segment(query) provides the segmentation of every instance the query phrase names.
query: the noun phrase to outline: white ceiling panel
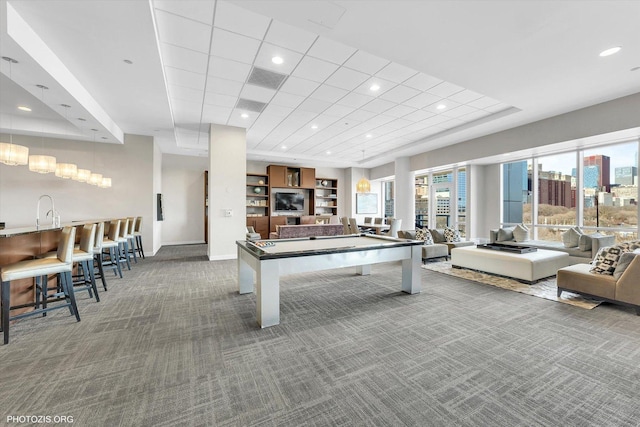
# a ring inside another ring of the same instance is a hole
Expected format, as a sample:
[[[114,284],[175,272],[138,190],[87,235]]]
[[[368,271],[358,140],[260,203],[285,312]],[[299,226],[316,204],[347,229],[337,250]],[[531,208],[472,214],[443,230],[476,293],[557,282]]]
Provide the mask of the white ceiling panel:
[[[275,105],[292,108],[292,109],[298,107],[306,98],[302,96],[292,94],[280,91],[278,91],[273,98],[270,103],[271,105]]]
[[[327,84],[319,86],[311,95],[312,98],[318,99],[332,103],[336,102],[350,92],[333,86],[325,85]]]
[[[371,77],[368,79],[354,90],[354,92],[364,95],[375,97],[379,97],[380,96],[389,90],[397,86],[398,84],[394,82],[377,77]],[[374,84],[380,88],[377,90],[371,90],[371,88]]]
[[[375,74],[390,63],[390,61],[376,56],[363,51],[359,50],[348,59],[343,65],[349,68],[371,75]]]
[[[423,123],[426,127],[430,127],[436,125],[438,125],[451,119],[449,118],[444,116],[438,115],[433,116],[419,123]]]
[[[419,109],[427,107],[432,104],[441,100],[443,98],[426,92],[418,95],[404,102],[404,105],[410,106]]]
[[[453,118],[458,118],[467,114],[468,114],[478,110],[476,108],[470,107],[466,105],[460,105],[460,106],[442,111],[442,115]]]
[[[398,83],[401,83],[410,78],[418,73],[417,71],[405,66],[392,62],[385,67],[376,74],[376,76]]]
[[[238,97],[243,86],[243,83],[226,79],[209,76],[206,83],[206,88],[207,92],[211,92],[215,93],[220,94]]]
[[[403,118],[414,122],[419,122],[433,116],[435,113],[430,112],[422,110],[417,110],[413,112],[404,116]],[[384,113],[388,115],[388,112]]]
[[[447,97],[450,99],[461,104],[465,104],[476,100],[482,97],[482,95],[476,92],[466,89]]]
[[[233,108],[224,107],[213,105],[205,105],[203,109],[203,120],[204,122],[220,124],[226,124],[232,112]]]
[[[346,118],[344,119],[351,120],[356,120],[362,122],[363,122],[372,118],[376,116],[378,114],[373,112],[362,110],[357,110],[344,117]]]
[[[307,98],[298,108],[303,111],[312,112],[318,114],[322,113],[324,111],[332,105],[331,102],[324,101],[319,99],[311,98]]]
[[[496,100],[487,96],[484,96],[478,99],[467,103],[469,106],[480,109],[485,109],[488,107],[495,105],[499,103],[500,102]]]
[[[273,118],[273,119],[277,118],[281,119],[287,116],[293,112],[295,108],[292,108],[280,105],[276,105],[271,102],[264,110],[261,114],[261,119],[269,119]]]
[[[302,58],[301,54],[285,48],[268,43],[262,43],[254,63],[258,67],[280,73],[290,75]],[[283,64],[275,64],[271,59],[277,56],[283,59]]]
[[[165,43],[161,43],[161,48],[164,66],[177,68],[202,74],[205,74],[207,65],[208,57],[206,54]]]
[[[202,102],[203,95],[202,91],[198,89],[190,88],[184,86],[172,85],[170,83],[169,87],[169,93],[172,98],[198,103]]]
[[[499,112],[508,108],[510,107],[506,104],[502,103],[498,103],[488,107],[485,107],[484,110],[494,113]]]
[[[153,4],[154,8],[170,12],[173,14],[185,17],[197,22],[205,23],[210,25],[213,20],[215,2],[204,2],[200,0],[181,0],[179,3],[174,0],[153,0]]]
[[[444,99],[439,101],[424,108],[422,110],[427,111],[436,114],[440,114],[447,110],[450,110],[455,108],[459,106],[460,104],[454,102],[448,99]],[[443,105],[447,108],[441,109],[437,108],[442,105]]]
[[[375,99],[375,97],[365,95],[352,92],[348,94],[344,97],[338,101],[339,104],[350,107],[354,109],[359,108]]]
[[[240,127],[246,129],[250,127],[257,117],[256,115],[250,114],[249,117],[243,118],[240,112],[236,108],[231,114],[228,120],[227,124],[230,126]]]
[[[405,85],[421,91],[425,91],[433,87],[442,82],[442,80],[423,73],[419,73],[406,80],[403,84]]]
[[[490,115],[493,114],[489,112],[484,110],[474,110],[474,112],[468,114],[461,117],[460,118],[460,119],[465,121],[466,122],[470,122]]]
[[[384,114],[398,118],[406,116],[412,113],[417,111],[415,108],[404,105],[398,105],[386,111],[385,110]]]
[[[345,116],[349,114],[355,110],[355,108],[343,105],[338,104],[334,104],[326,110],[324,112],[325,115],[328,115],[340,118]]]
[[[241,92],[240,97],[246,99],[267,103],[272,99],[276,92],[275,90],[253,85],[249,84],[245,84]]]
[[[350,91],[353,90],[359,86],[369,78],[369,76],[363,73],[353,70],[346,68],[340,68],[335,72],[327,79],[325,83],[334,86]]]
[[[302,78],[318,82],[323,82],[332,74],[337,70],[339,66],[333,63],[308,56],[305,56],[298,64],[292,75]]]
[[[209,75],[220,78],[244,83],[246,81],[251,69],[251,65],[215,56],[210,56]]]
[[[273,21],[266,34],[265,41],[297,52],[303,54],[307,52],[316,39],[317,35],[293,26],[277,21]]]
[[[271,22],[271,19],[235,5],[230,2],[224,1],[218,1],[216,8],[214,25],[225,30],[247,36],[259,40],[263,39]],[[205,2],[198,0],[203,3],[214,3],[212,2]]]
[[[356,52],[356,49],[320,36],[311,47],[307,53],[307,55],[341,65],[351,56]]]
[[[375,99],[362,107],[362,109],[380,114],[384,112],[397,105],[398,104],[383,99]]]
[[[369,125],[372,129],[385,125],[390,122],[396,119],[396,118],[390,116],[382,115],[378,115],[366,121],[365,123]]]
[[[209,25],[198,22],[170,13],[158,9],[155,14],[158,27],[159,38],[161,42],[170,44],[182,47],[202,53],[208,54],[212,27]]]
[[[447,82],[443,82],[427,90],[429,93],[445,98],[446,98],[465,89],[461,87],[452,83]]]
[[[183,86],[200,90],[204,90],[205,84],[205,75],[172,67],[166,67],[165,70],[168,84]]]
[[[207,92],[205,95],[204,103],[210,105],[232,108],[236,106],[237,100],[237,96],[232,96]]]
[[[260,45],[260,41],[255,39],[234,33],[218,28],[214,28],[213,36],[213,40],[210,53],[215,56],[224,58],[248,64],[252,64],[257,54]]]
[[[409,120],[405,120],[405,119],[398,118],[386,124],[386,126],[391,127],[397,130],[397,129],[401,129],[414,123]]]
[[[380,98],[396,103],[400,104],[409,99],[414,97],[420,93],[418,90],[401,85],[397,85],[397,86],[382,94]]]
[[[308,96],[319,87],[319,83],[309,80],[293,76],[289,76],[282,86],[280,90],[284,92],[306,97]]]

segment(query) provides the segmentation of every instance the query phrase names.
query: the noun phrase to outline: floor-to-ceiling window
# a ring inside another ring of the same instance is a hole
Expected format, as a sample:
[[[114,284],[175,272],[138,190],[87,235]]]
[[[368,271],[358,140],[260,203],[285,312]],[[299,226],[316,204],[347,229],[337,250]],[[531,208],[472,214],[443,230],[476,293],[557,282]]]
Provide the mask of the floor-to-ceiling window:
[[[636,240],[638,236],[638,179],[637,166],[639,141],[631,141],[625,143],[545,156],[502,164],[502,224],[507,225],[523,223],[533,228],[535,238],[543,240],[560,240],[562,231],[577,225],[590,232],[597,231],[606,234],[615,234],[618,241]]]
[[[462,238],[467,235],[467,169],[463,167],[450,170],[419,174],[416,174],[415,183],[415,218],[416,227],[431,228],[441,228],[450,227],[459,229]]]
[[[384,205],[384,216],[387,218],[393,218],[395,210],[394,189],[394,181],[383,181],[383,191],[384,197],[383,201]]]

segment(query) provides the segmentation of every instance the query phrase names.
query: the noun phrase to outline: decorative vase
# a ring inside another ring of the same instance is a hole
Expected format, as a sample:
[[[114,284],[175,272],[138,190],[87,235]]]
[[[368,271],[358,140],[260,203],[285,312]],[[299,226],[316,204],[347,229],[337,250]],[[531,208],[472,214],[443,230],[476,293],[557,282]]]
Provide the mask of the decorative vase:
[[[262,191],[263,190],[259,187],[254,187],[253,192],[256,194],[260,194]]]
[[[258,183],[260,185],[264,185],[264,181],[263,180],[259,180]]]
[[[328,186],[328,182],[327,180],[323,180],[322,179],[321,184],[323,187],[327,187]]]

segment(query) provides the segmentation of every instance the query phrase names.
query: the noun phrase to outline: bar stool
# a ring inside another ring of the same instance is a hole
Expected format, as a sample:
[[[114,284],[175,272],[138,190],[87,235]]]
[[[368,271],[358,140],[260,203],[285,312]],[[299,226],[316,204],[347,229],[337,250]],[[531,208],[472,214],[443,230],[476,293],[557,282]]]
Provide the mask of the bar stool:
[[[343,226],[343,233],[344,235],[348,235],[351,234],[349,223],[349,218],[345,217],[341,217],[341,221]]]
[[[103,285],[103,289],[107,291],[106,279],[104,275],[102,252],[104,236],[104,222],[100,222],[96,224],[94,244],[93,250],[94,264],[94,277],[96,280],[100,278]]]
[[[349,223],[351,234],[357,234],[360,232],[359,228],[357,224],[356,218],[349,218]]]
[[[128,254],[132,254],[135,263],[137,263],[137,257],[135,245],[135,238],[134,234],[135,230],[136,218],[134,217],[128,217],[129,224],[127,232],[125,236],[127,239],[129,245]]]
[[[68,307],[71,313],[80,322],[80,318],[74,294],[71,274],[72,268],[72,260],[75,237],[75,227],[65,227],[62,231],[55,258],[44,258],[21,261],[1,267],[1,295],[2,299],[1,310],[1,327],[3,332],[5,345],[9,343],[9,330],[11,321],[25,317],[41,314],[45,315],[47,311]],[[36,304],[24,304],[14,307],[10,306],[10,289],[11,281],[27,278],[35,278],[36,290]],[[60,290],[52,295],[46,295],[47,279],[48,274],[58,274],[60,279]],[[11,308],[17,309],[34,306],[35,310],[10,317]],[[65,304],[48,307],[46,303],[65,300]],[[40,308],[40,297],[43,290],[44,296],[42,302],[42,308]],[[49,297],[56,298],[49,301]]]
[[[117,277],[118,276],[123,277],[119,261],[118,248],[118,239],[120,231],[120,220],[113,220],[109,222],[108,238],[103,240],[102,247],[102,263],[103,267],[111,267]],[[103,256],[108,254],[108,260]]]
[[[136,244],[138,252],[138,255],[143,259],[145,259],[145,256],[142,243],[142,234],[141,230],[142,222],[142,218],[140,215],[136,220],[135,230],[134,231],[134,235],[136,240]]]
[[[118,263],[126,263],[128,270],[131,270],[127,234],[129,226],[129,219],[125,218],[120,220],[120,226],[119,235],[116,240],[118,243]]]
[[[93,252],[95,237],[96,224],[85,224],[82,229],[81,234],[80,243],[74,248],[72,256],[72,265],[78,264],[78,274],[73,276],[73,285],[77,288],[88,291],[89,297],[92,299],[95,293],[96,302],[100,301],[95,281],[93,262],[94,259]],[[50,252],[40,256],[43,258],[56,258],[56,252]]]

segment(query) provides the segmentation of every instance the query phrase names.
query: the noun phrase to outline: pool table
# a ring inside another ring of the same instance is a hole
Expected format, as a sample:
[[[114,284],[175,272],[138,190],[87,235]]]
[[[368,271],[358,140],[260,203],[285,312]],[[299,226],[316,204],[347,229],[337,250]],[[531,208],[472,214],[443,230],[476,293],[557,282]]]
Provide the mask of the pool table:
[[[412,295],[421,292],[421,280],[420,271],[422,242],[382,236],[358,235],[334,236],[290,239],[264,240],[254,242],[246,241],[237,241],[239,294],[254,293],[254,272],[258,324],[263,328],[280,324],[280,295],[279,278],[283,275],[355,266],[357,275],[370,275],[371,264],[402,260],[401,290]]]

